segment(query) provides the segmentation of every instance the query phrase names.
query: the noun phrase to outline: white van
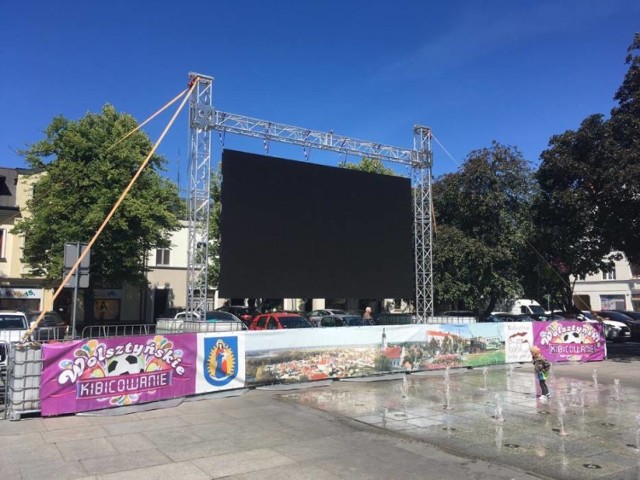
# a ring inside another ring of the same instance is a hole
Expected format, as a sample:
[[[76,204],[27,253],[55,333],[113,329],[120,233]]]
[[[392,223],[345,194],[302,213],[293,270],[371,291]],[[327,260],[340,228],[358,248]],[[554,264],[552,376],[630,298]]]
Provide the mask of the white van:
[[[537,301],[529,299],[511,299],[501,303],[499,311],[501,313],[522,314],[533,315],[531,314],[541,315],[545,315],[545,310]],[[492,312],[493,314],[497,312]]]

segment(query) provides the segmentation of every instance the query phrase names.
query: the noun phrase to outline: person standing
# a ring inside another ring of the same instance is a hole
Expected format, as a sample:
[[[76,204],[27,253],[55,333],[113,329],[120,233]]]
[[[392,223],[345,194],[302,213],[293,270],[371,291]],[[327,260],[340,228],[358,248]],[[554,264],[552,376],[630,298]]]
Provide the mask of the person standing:
[[[551,365],[549,361],[544,358],[538,346],[534,346],[529,349],[532,355],[532,361],[539,383],[541,390],[541,395],[537,398],[547,401],[550,397],[550,393],[546,381],[548,378]]]
[[[363,316],[364,319],[370,322],[374,321],[371,313],[372,311],[371,307],[366,307]]]

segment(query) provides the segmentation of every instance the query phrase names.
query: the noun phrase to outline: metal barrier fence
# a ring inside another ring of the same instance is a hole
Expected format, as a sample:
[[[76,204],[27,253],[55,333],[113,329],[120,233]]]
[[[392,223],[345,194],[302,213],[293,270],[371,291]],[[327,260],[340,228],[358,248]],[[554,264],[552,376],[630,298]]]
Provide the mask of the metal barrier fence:
[[[433,316],[429,317],[427,323],[442,324],[466,324],[477,323],[477,319],[475,317],[461,316],[463,317],[451,316]]]
[[[184,319],[166,318],[158,318],[156,324],[156,333],[168,334],[181,333],[184,331]]]
[[[183,332],[190,332],[202,333],[209,332],[219,332],[238,331],[247,330],[247,327],[242,322],[232,321],[217,321],[213,322],[201,321],[184,321],[184,325]]]
[[[187,332],[194,333],[219,332],[236,331],[247,330],[247,328],[243,323],[235,321],[203,321],[189,320],[170,318],[159,318],[156,324],[156,333],[170,334]]]
[[[92,325],[84,327],[81,333],[81,338],[107,338],[119,336],[149,335],[156,333],[156,325],[150,324],[116,324],[114,325]]]

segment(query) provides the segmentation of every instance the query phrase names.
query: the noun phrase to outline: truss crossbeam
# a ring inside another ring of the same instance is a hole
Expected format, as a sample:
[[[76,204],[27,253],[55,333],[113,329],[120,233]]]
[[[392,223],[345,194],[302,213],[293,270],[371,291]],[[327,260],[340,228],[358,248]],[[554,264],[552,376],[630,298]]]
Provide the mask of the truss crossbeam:
[[[415,150],[403,149],[387,145],[350,138],[330,132],[322,132],[253,118],[221,111],[216,111],[210,125],[212,129],[257,138],[261,138],[268,141],[275,141],[328,151],[333,151],[345,154],[370,157],[411,166],[421,163],[422,159]]]

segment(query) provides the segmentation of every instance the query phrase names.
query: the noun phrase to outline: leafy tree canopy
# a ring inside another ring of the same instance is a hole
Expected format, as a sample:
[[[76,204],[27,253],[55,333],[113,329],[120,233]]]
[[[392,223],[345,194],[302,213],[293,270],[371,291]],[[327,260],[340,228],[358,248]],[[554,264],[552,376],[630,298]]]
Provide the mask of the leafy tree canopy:
[[[340,164],[341,167],[349,169],[362,171],[367,172],[395,176],[396,174],[392,169],[385,167],[382,161],[378,159],[363,157],[359,163],[350,163],[345,161]]]
[[[613,142],[613,152],[611,156],[616,160],[610,167],[609,176],[611,183],[608,198],[612,208],[607,227],[615,248],[625,253],[631,262],[640,263],[640,33],[636,33],[633,42],[629,47],[626,62],[629,67],[624,79],[614,98],[618,101],[618,106],[612,110],[610,123]]]
[[[492,310],[497,300],[513,296],[522,289],[519,273],[519,259],[528,247],[527,239],[532,229],[530,214],[530,204],[532,196],[532,170],[518,149],[493,142],[491,147],[471,152],[458,172],[445,175],[433,183],[433,193],[435,216],[438,225],[434,251],[434,273],[436,302],[451,301],[455,298],[464,301],[467,308]]]
[[[45,131],[45,138],[21,152],[35,172],[33,196],[27,203],[30,215],[18,221],[13,231],[25,237],[23,259],[32,269],[32,275],[60,280],[62,273],[64,244],[68,242],[88,242],[94,234],[153,146],[144,132],[137,132],[121,143],[112,146],[138,124],[132,116],[116,112],[113,106],[106,104],[100,114],[88,113],[78,121],[72,121],[61,116],[54,118]],[[144,260],[149,249],[155,247],[168,247],[170,233],[178,229],[185,209],[179,198],[176,186],[159,174],[166,161],[155,154],[93,247],[91,254],[91,283],[95,286],[109,286],[144,280]]]

